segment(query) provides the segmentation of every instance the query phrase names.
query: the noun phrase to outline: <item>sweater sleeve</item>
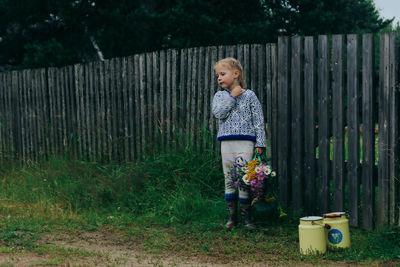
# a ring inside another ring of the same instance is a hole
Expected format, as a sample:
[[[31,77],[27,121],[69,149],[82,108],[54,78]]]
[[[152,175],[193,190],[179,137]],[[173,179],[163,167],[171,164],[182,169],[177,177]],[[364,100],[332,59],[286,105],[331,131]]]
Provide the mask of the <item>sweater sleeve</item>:
[[[234,98],[229,94],[223,91],[218,91],[214,96],[212,103],[212,111],[214,115],[217,119],[224,119],[228,117],[232,109],[236,104],[236,99]]]
[[[251,110],[253,123],[255,130],[256,136],[256,140],[255,147],[266,147],[266,140],[265,125],[263,113],[262,109],[261,104],[258,99],[254,92],[252,92],[251,103]]]

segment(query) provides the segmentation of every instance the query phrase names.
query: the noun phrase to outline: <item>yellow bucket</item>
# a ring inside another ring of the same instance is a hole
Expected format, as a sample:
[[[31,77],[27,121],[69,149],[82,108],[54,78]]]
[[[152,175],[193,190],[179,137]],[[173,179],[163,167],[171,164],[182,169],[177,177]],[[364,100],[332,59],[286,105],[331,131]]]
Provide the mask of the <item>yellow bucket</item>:
[[[330,225],[330,229],[325,229],[325,235],[328,248],[338,247],[342,248],[346,248],[350,247],[350,241],[349,224],[347,216],[344,212],[333,212],[324,214],[324,224]]]
[[[299,231],[299,237],[300,253],[303,254],[326,253],[326,245],[323,218],[318,216],[308,216],[306,217],[300,218]]]

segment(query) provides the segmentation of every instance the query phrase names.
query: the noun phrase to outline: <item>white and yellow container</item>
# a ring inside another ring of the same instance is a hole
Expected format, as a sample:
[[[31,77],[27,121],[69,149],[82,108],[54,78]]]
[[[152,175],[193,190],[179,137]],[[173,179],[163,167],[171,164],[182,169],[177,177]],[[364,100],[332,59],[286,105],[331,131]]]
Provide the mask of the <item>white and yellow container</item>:
[[[350,243],[349,222],[347,216],[345,212],[333,212],[331,213],[327,213],[323,215],[324,219],[324,224],[330,225],[330,229],[325,229],[325,235],[328,248],[335,248],[333,247],[342,248],[346,248],[350,247]]]
[[[323,221],[323,217],[317,216],[309,216],[300,218],[299,231],[299,236],[300,254],[310,254],[321,253],[321,254],[326,252],[326,246],[325,233]]]

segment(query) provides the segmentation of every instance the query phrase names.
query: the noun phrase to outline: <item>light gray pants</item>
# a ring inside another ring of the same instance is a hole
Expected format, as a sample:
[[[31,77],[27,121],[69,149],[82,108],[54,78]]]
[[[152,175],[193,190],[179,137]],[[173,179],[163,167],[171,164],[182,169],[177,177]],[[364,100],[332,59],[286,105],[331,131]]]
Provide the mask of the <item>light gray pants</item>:
[[[225,178],[225,198],[227,202],[236,201],[237,197],[239,191],[239,201],[242,203],[248,203],[250,202],[248,190],[241,188],[237,189],[237,187],[233,184],[231,175],[232,167],[237,161],[240,157],[247,162],[251,161],[254,153],[254,142],[246,140],[225,140],[221,142],[221,147],[222,165]]]

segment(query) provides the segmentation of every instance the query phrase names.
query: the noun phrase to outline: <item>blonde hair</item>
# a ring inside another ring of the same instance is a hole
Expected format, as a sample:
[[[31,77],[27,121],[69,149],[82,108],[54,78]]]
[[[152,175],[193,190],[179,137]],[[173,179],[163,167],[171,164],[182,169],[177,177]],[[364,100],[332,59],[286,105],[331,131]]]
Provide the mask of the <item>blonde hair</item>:
[[[232,70],[237,70],[239,71],[239,75],[238,79],[239,83],[242,88],[245,88],[245,81],[244,77],[243,68],[237,59],[236,59],[232,57],[229,57],[222,59],[215,63],[214,67],[214,71],[216,67],[220,65],[224,65],[231,69]]]

